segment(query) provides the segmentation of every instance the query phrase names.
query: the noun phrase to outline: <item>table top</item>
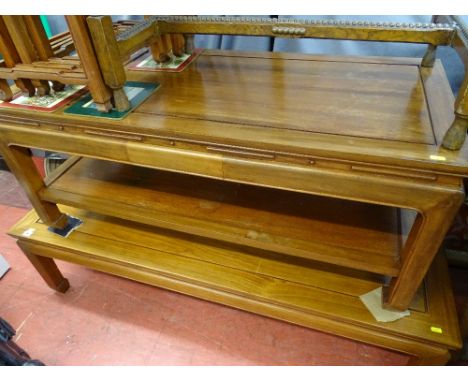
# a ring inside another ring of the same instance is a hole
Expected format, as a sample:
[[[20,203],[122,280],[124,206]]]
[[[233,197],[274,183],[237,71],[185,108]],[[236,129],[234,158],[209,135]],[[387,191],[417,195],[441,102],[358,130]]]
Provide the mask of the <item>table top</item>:
[[[161,83],[160,88],[122,121],[65,114],[63,108],[51,113],[44,113],[13,109],[0,109],[0,125],[10,118],[33,120],[41,127],[50,124],[84,127],[123,133],[147,139],[153,137],[197,146],[218,145],[225,148],[246,149],[269,155],[293,155],[369,163],[442,173],[468,175],[468,143],[459,151],[446,150],[440,146],[443,135],[453,120],[453,97],[442,65],[438,60],[433,68],[420,68],[420,59],[394,58],[317,56],[281,53],[261,53],[206,50],[181,73],[133,71],[127,70],[128,80]]]

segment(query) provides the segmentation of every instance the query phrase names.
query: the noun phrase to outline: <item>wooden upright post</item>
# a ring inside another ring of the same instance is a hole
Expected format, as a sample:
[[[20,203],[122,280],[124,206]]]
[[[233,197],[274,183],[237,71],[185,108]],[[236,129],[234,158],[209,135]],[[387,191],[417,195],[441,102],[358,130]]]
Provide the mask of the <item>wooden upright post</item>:
[[[94,101],[99,111],[107,112],[111,110],[112,108],[111,100],[112,94],[111,90],[107,87],[103,79],[102,75],[87,26],[86,21],[84,16],[72,16],[70,15],[66,17],[70,32],[72,36],[82,65],[88,80],[88,87]]]
[[[181,34],[171,34],[172,50],[173,54],[178,57],[182,56],[185,52],[185,40],[183,35]]]
[[[459,20],[457,16],[449,16],[455,19],[459,27],[456,34],[453,39],[452,44],[465,65],[465,75],[464,80],[459,90],[457,98],[455,102],[455,118],[452,124],[445,134],[442,145],[445,148],[452,150],[457,150],[461,148],[466,138],[468,127],[468,26],[465,25],[462,20]]]
[[[24,16],[24,20],[31,39],[37,52],[39,59],[43,61],[46,61],[54,57],[54,54],[51,47],[50,42],[47,36],[41,21],[40,16],[36,15],[28,15]],[[65,85],[58,82],[54,80],[53,85],[54,90],[58,91],[63,90]]]
[[[7,81],[3,79],[0,79],[0,100],[3,101],[11,101],[13,97],[13,94],[11,89]]]
[[[170,46],[168,51],[168,49],[167,43],[164,41],[165,37],[160,35],[159,35],[155,37],[154,41],[150,46],[150,50],[153,58],[155,62],[161,63],[169,61],[171,57],[170,56]],[[150,16],[145,16],[145,19],[149,17]]]
[[[169,52],[166,51],[164,46],[163,41],[161,36],[157,36],[155,40],[151,45],[150,48],[153,59],[157,62],[160,63],[170,60],[170,57]]]
[[[2,16],[0,16],[0,53],[2,54],[4,61],[6,67],[11,68],[21,61],[17,51],[11,38]],[[35,95],[35,87],[29,79],[19,79],[14,82],[24,95],[31,96]],[[8,97],[6,93],[6,99],[2,99],[8,101]]]
[[[437,45],[429,44],[425,54],[422,60],[421,65],[423,67],[433,67],[435,61],[437,49]],[[437,23],[438,21],[438,17],[439,16],[435,15],[431,17],[431,23]]]
[[[115,106],[118,111],[127,111],[130,107],[130,103],[123,89],[126,81],[126,76],[119,50],[115,37],[112,20],[110,16],[99,16],[95,17],[88,17],[87,22],[96,52],[101,71],[106,85],[112,88]]]
[[[452,125],[445,135],[443,143],[445,148],[457,150],[461,148],[466,138],[468,127],[468,66],[465,68],[465,78],[459,90],[455,105],[455,118]],[[468,60],[464,64],[468,65]]]

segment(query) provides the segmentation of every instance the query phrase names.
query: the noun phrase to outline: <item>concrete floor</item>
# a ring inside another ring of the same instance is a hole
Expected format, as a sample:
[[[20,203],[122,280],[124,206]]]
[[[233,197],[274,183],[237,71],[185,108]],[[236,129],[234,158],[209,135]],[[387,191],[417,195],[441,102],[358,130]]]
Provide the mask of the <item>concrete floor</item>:
[[[0,252],[11,265],[11,269],[0,281],[0,316],[10,322],[17,331],[16,342],[34,357],[49,365],[404,365],[407,361],[407,356],[349,340],[211,303],[59,261],[58,266],[71,283],[71,288],[64,296],[49,289],[17,247],[14,240],[4,233],[30,208],[27,200],[11,174],[0,171]],[[462,280],[460,290],[464,293],[468,291],[468,279],[466,271],[457,271],[457,279]]]

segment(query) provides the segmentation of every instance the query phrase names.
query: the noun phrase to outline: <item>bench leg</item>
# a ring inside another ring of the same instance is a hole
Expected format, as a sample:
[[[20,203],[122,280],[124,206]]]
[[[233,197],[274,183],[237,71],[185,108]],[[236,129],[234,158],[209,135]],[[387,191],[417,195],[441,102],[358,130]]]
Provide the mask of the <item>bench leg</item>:
[[[64,278],[53,259],[46,257],[33,254],[30,250],[19,241],[18,240],[18,245],[26,256],[49,287],[61,293],[65,293],[70,287],[68,280]]]

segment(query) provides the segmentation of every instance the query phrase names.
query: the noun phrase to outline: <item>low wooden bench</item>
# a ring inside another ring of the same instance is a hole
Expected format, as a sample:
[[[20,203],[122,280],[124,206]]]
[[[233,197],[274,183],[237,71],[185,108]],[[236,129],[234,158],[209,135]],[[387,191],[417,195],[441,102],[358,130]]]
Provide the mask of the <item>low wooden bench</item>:
[[[58,259],[86,266],[90,268],[252,312],[411,355],[410,364],[437,365],[446,363],[450,356],[450,350],[461,348],[456,312],[444,257],[439,255],[430,270],[421,289],[411,304],[410,315],[395,322],[385,323],[377,322],[358,297],[382,284],[382,277],[370,273],[325,265],[313,261],[292,259],[288,256],[260,250],[248,250],[244,247],[223,244],[219,242],[112,218],[64,206],[62,210],[85,221],[65,239],[49,231],[32,210],[9,233],[18,239],[18,244],[50,287],[60,292],[66,292],[69,285],[51,259]]]

